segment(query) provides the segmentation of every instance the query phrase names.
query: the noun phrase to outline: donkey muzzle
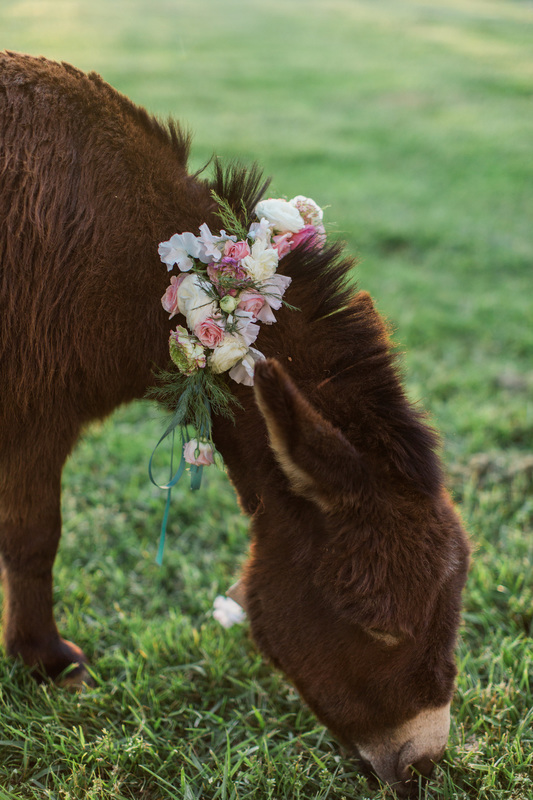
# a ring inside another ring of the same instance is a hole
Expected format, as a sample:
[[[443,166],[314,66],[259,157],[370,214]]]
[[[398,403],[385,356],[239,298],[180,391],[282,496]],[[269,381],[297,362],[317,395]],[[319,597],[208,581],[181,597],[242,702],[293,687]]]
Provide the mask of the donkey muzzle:
[[[399,727],[376,739],[357,746],[361,758],[369,765],[380,780],[391,785],[399,796],[408,796],[419,788],[419,776],[425,779],[429,778],[433,772],[434,764],[442,758],[448,738],[450,722],[450,703],[443,707],[426,709]]]

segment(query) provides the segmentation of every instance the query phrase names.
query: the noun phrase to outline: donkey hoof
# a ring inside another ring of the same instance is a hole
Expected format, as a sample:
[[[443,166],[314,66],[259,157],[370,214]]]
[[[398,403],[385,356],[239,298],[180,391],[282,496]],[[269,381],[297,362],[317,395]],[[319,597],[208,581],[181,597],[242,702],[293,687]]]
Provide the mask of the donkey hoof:
[[[38,681],[50,679],[63,686],[80,686],[84,683],[91,684],[91,678],[86,665],[88,660],[82,650],[72,642],[57,637],[44,643],[36,641],[22,644],[13,641],[6,646],[9,655],[21,658],[24,663],[31,668],[33,674]]]
[[[87,658],[82,650],[75,643],[59,638],[40,661],[38,671],[45,674],[45,676],[55,681],[59,686],[68,687],[78,687],[85,683],[90,685],[92,680],[87,668]]]
[[[87,667],[83,662],[77,664],[73,664],[57,677],[55,681],[56,685],[62,688],[73,691],[82,689],[84,687],[94,687],[95,683]]]

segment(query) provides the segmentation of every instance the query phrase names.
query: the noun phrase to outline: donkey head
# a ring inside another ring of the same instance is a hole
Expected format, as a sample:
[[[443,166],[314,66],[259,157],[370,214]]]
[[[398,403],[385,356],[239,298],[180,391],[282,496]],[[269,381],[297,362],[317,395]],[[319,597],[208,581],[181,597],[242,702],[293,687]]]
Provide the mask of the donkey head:
[[[434,762],[442,757],[448,736],[455,669],[453,651],[459,619],[460,596],[467,568],[468,550],[461,526],[444,491],[429,496],[418,490],[390,464],[383,464],[370,453],[363,453],[305,399],[276,361],[270,360],[257,365],[255,380],[256,400],[266,423],[270,445],[276,457],[262,487],[262,502],[254,516],[252,553],[243,578],[243,596],[255,640],[268,657],[285,672],[321,721],[383,779],[404,794],[412,790],[417,772],[429,777]]]

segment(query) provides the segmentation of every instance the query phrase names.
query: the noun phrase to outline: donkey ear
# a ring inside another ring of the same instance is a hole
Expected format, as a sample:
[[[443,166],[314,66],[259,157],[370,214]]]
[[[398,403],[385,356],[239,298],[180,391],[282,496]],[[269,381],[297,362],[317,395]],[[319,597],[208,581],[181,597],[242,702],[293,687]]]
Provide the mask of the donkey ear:
[[[269,359],[256,363],[254,380],[256,401],[266,423],[271,447],[294,492],[312,499],[327,510],[350,501],[354,494],[359,494],[364,473],[361,457],[339,430],[330,423],[307,401],[275,359]]]

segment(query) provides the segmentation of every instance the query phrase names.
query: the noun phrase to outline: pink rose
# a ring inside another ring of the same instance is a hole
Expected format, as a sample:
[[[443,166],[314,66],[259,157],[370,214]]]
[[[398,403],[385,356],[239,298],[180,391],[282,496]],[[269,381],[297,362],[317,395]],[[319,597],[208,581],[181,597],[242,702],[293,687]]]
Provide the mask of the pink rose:
[[[265,299],[261,294],[251,291],[245,291],[241,293],[239,300],[238,308],[251,313],[255,320],[265,303]]]
[[[195,438],[186,443],[183,449],[185,462],[197,466],[208,466],[214,463],[214,454],[212,445],[207,442],[198,442]]]
[[[182,274],[178,277],[172,275],[170,286],[168,286],[164,296],[162,297],[161,302],[163,307],[170,315],[169,319],[179,313],[178,304],[178,288],[187,275]]]
[[[317,236],[317,228],[313,225],[305,225],[301,230],[292,236],[292,250],[299,246],[304,246],[309,247],[313,245]]]
[[[224,251],[224,256],[232,258],[239,261],[250,254],[250,249],[248,243],[244,241],[233,242],[227,240]]]
[[[198,322],[194,328],[194,334],[203,346],[213,349],[219,345],[224,337],[225,333],[223,329],[212,317],[208,317]]]
[[[283,258],[292,248],[292,243],[294,236],[291,232],[286,232],[286,233],[274,236],[273,239],[273,247],[277,249],[279,258]]]

